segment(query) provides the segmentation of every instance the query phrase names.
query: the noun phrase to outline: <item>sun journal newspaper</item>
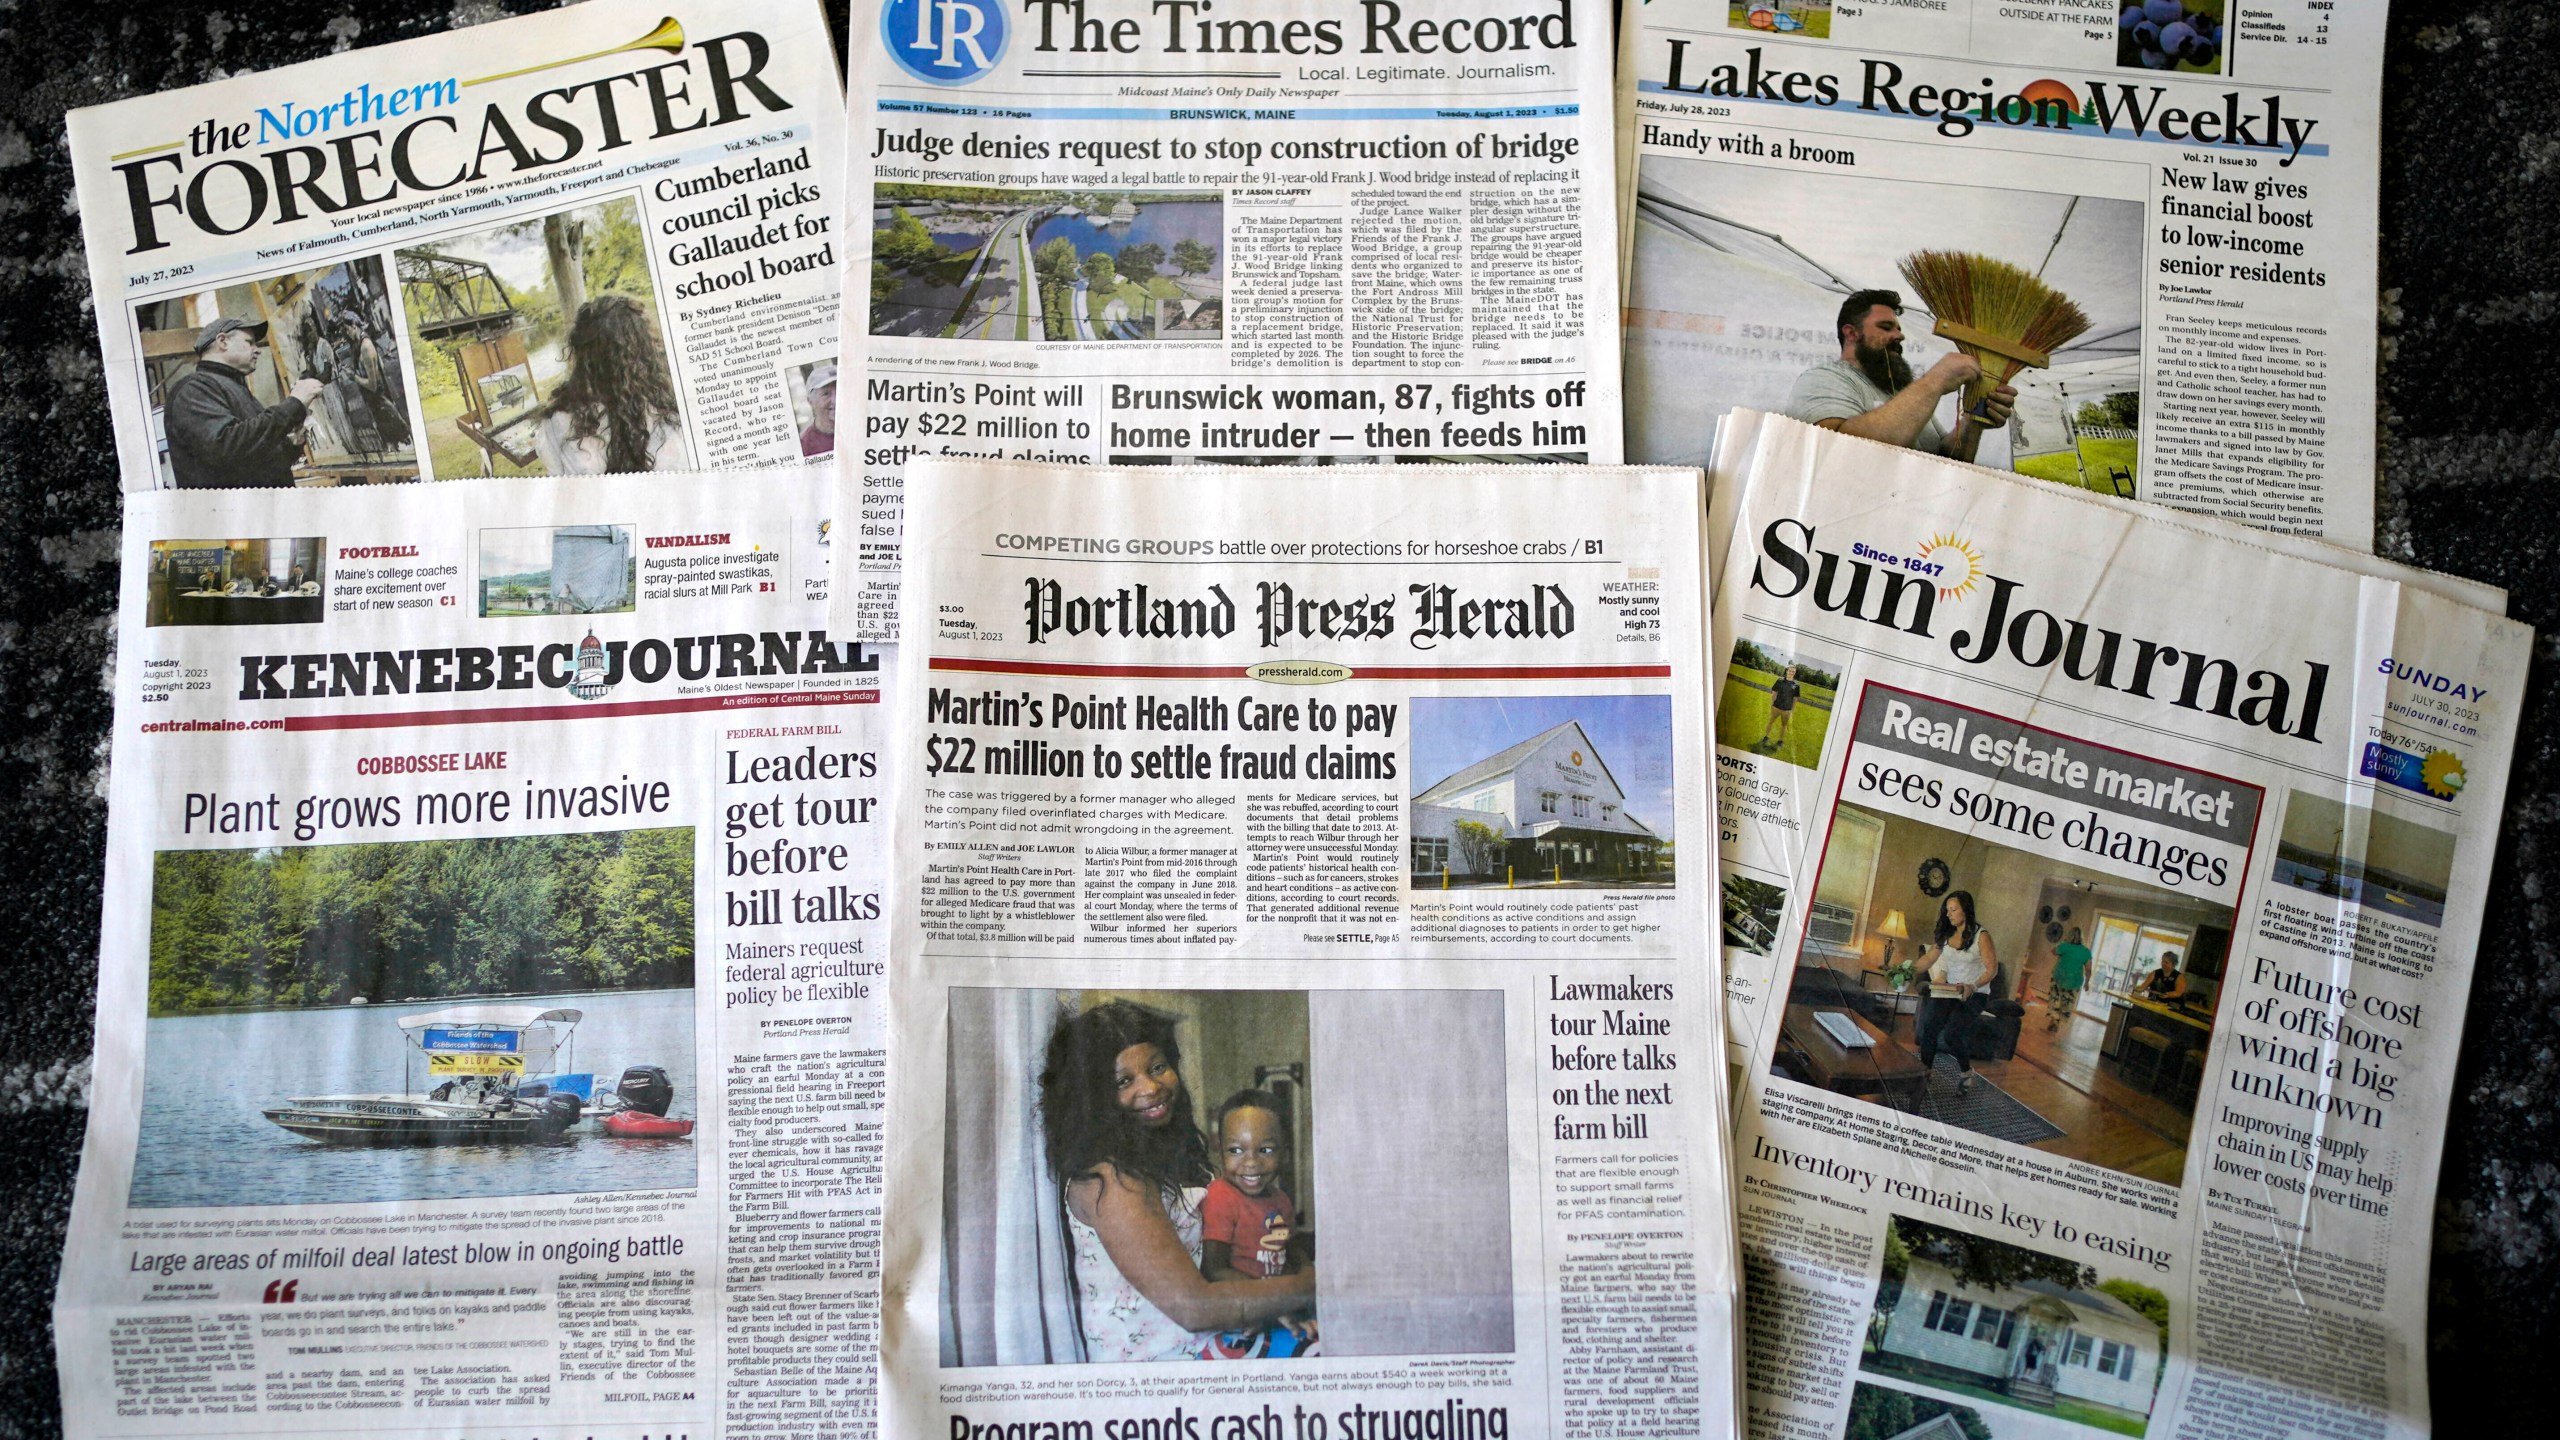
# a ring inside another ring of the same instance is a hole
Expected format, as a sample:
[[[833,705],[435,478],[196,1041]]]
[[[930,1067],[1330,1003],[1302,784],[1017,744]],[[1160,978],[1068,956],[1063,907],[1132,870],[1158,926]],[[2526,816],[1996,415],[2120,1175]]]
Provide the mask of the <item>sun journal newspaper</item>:
[[[124,489],[316,486],[442,479],[702,470],[785,463],[832,452],[843,128],[842,87],[822,8],[811,0],[591,0],[584,4],[71,113],[68,126]]]
[[[838,627],[873,638],[895,626],[907,459],[932,454],[1066,463],[1279,465],[1621,458],[1611,13],[1602,0],[1299,0],[1242,7],[1178,0],[861,0],[854,6],[846,192],[870,239],[845,253],[846,414],[861,443],[841,449],[839,519],[858,546],[859,571],[836,595]]]
[[[885,1430],[943,1436],[1578,1437],[1736,1435],[1735,1288],[1717,977],[1703,919],[1707,786],[1696,471],[1495,466],[1330,470],[1283,482],[1255,470],[1055,466],[915,460],[894,767],[911,778],[896,800],[891,1111],[886,1240],[882,1382]],[[1558,517],[1559,488],[1590,501]]]
[[[2423,1337],[2429,1206],[2532,632],[2457,597],[2504,599],[2358,555],[2352,568],[2184,519],[1768,417],[1740,417],[1716,483],[1732,495],[1712,644],[1728,1009],[1740,1074],[1734,1139],[1749,1309],[1746,1373],[1753,1433],[1761,1436],[2424,1435],[2430,1425]]]
[[[2305,0],[1750,0],[1656,0],[1624,8],[1627,458],[1702,464],[1717,420],[1737,405],[2109,495],[2135,498],[2372,549],[2378,137],[2384,5]]]
[[[871,1434],[886,1029],[887,654],[825,632],[825,471],[625,480],[531,478],[372,490],[148,492],[128,497],[93,1102],[54,1315],[67,1434],[77,1437],[321,1434],[654,1437]]]

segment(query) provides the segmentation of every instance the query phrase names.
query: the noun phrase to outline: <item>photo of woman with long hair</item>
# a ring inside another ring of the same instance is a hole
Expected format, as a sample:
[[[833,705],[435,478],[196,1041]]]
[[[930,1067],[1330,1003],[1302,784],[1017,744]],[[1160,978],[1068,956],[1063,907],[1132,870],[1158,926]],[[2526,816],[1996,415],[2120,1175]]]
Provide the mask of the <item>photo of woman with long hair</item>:
[[[1933,1070],[1941,1047],[1952,1052],[1963,1075],[1959,1088],[1970,1092],[1976,1082],[1969,1051],[1973,1020],[1985,1005],[1984,995],[1999,969],[1990,934],[1978,923],[1974,898],[1969,890],[1954,890],[1946,896],[1933,934],[1934,952],[1927,969],[1930,990],[1918,1015],[1916,1040],[1922,1067]]]
[[[1316,1294],[1314,1271],[1211,1283],[1202,1272],[1202,1198],[1216,1174],[1181,1067],[1175,1017],[1130,1001],[1112,1000],[1058,1020],[1037,1083],[1046,1168],[1064,1194],[1081,1329],[1090,1361],[1108,1363],[1197,1358],[1215,1334],[1257,1326],[1308,1310]]]
[[[551,394],[534,436],[536,449],[549,472],[555,475],[629,473],[690,469],[691,455],[681,427],[675,390],[664,357],[664,348],[647,308],[630,296],[608,292],[580,305],[566,340],[570,369]]]

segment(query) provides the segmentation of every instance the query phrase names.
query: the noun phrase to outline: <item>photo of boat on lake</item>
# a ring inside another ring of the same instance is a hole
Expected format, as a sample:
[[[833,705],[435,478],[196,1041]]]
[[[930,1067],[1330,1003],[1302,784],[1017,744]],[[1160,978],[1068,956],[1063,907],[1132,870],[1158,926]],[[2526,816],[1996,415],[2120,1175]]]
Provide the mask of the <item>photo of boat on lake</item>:
[[[883,184],[874,190],[871,334],[1002,341],[1215,340],[1223,336],[1225,241],[1223,196],[1217,191],[1058,190]]]
[[[155,858],[151,983],[142,1120],[129,1202],[137,1208],[367,1202],[689,1188],[696,1185],[692,830],[667,830],[162,853]]]

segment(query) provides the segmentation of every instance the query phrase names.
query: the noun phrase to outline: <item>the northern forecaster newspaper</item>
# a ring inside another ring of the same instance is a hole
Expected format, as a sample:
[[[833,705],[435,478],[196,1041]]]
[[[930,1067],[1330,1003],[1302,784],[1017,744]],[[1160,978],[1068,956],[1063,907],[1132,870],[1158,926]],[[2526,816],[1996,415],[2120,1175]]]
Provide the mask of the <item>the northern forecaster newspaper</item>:
[[[892,656],[824,633],[823,470],[681,477],[680,485],[540,479],[371,491],[146,493],[128,499],[94,1094],[55,1315],[67,1434],[77,1437],[314,1434],[570,1436],[870,1435],[883,1116],[887,768],[877,739]]]
[[[1622,76],[1636,155],[1625,315],[1628,459],[1702,464],[1715,422],[1734,405],[1838,424],[1901,401],[1891,440],[2090,490],[2372,548],[2378,123],[2384,5],[2306,0],[1930,0],[1654,0],[1627,7]],[[1928,251],[1972,279],[2003,265],[2062,294],[2087,324],[2057,344],[1992,324],[1963,299],[1935,305],[1901,272],[1904,259]],[[1975,329],[2020,359],[2014,420],[1993,430],[1961,424],[1940,323]],[[1892,348],[1870,291],[1896,292],[1904,349]]]
[[[896,625],[904,460],[923,454],[1084,463],[1289,465],[1486,459],[1616,462],[1621,456],[1611,12],[1603,0],[1313,0],[1245,5],[1170,0],[859,0],[850,47],[847,193],[870,238],[845,256],[849,303],[843,314],[847,428],[860,442],[839,452],[839,520],[855,537],[864,584],[840,587],[836,622],[876,637]]]
[[[916,461],[895,763],[914,778],[896,802],[895,1030],[888,1201],[901,1216],[884,1254],[883,1429],[914,1434],[1345,1440],[1737,1435],[1735,1289],[1717,975],[1702,913],[1710,867],[1695,472],[1601,468],[1335,469],[1280,483],[1251,472]]]
[[[591,0],[584,4],[71,113],[68,124],[123,484],[127,492],[728,468],[830,454],[842,215],[843,94],[823,10],[814,0]]]
[[[2386,566],[2359,573],[2248,544],[2183,521],[1767,419],[1742,479],[1714,628],[1725,947],[1748,1037],[1733,1140],[1751,1307],[1747,1366],[1753,1434],[1769,1437],[2152,1435],[2415,1436],[2429,1429],[2423,1320],[2438,1151],[2532,632]]]

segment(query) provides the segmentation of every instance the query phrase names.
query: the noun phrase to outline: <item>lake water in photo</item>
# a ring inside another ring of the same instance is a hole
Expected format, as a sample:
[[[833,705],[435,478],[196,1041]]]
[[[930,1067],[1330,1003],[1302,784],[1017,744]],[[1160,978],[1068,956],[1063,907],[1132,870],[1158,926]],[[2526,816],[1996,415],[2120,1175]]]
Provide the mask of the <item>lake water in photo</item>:
[[[447,999],[430,1002],[157,1018],[147,1021],[143,1111],[129,1204],[135,1208],[340,1203],[689,1188],[697,1184],[697,1140],[617,1140],[584,1119],[559,1142],[503,1145],[362,1147],[323,1144],[291,1134],[265,1118],[263,1110],[297,1096],[348,1093],[413,1093],[427,1090],[426,1061],[399,1030],[399,1017],[474,1001]],[[670,1116],[693,1119],[701,1114],[694,1059],[695,990],[590,993],[489,1001],[575,1008],[583,1013],[557,1068],[595,1072],[598,1091],[610,1090],[626,1066],[649,1063],[665,1068],[676,1090]]]
[[[1033,250],[1062,235],[1075,245],[1080,255],[1107,253],[1116,255],[1128,245],[1154,243],[1164,250],[1166,258],[1159,272],[1174,274],[1171,258],[1175,243],[1185,239],[1201,241],[1217,253],[1205,279],[1223,278],[1227,250],[1223,230],[1223,202],[1211,200],[1198,202],[1142,203],[1131,223],[1097,226],[1084,216],[1055,216],[1043,222],[1033,231]]]

